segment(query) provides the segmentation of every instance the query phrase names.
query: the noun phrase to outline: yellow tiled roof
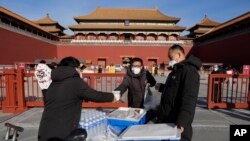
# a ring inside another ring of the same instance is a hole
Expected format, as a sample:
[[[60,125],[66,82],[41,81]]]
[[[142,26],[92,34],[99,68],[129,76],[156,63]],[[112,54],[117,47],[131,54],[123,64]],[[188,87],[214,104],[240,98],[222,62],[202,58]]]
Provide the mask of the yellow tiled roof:
[[[57,21],[54,21],[54,20],[50,18],[49,14],[47,14],[46,17],[39,19],[34,21],[34,23],[41,25],[52,24],[53,25],[57,25],[63,29],[66,29],[64,27],[60,25]]]
[[[210,30],[202,30],[196,29],[198,30],[194,30],[194,33],[203,34],[209,31]]]
[[[205,15],[205,18],[199,22],[195,25],[188,29],[186,30],[192,31],[190,30],[194,30],[194,29],[199,27],[202,26],[211,27],[215,27],[219,25],[220,23],[210,19]]]
[[[0,13],[3,13],[7,15],[23,22],[29,25],[45,32],[49,33],[50,35],[50,33],[45,30],[40,26],[29,20],[15,13],[8,10],[3,7],[0,7]]]
[[[222,29],[224,29],[228,27],[243,21],[248,19],[249,21],[250,19],[250,11],[246,13],[235,18],[223,23],[209,31],[200,37],[198,38],[202,38],[204,37],[212,34],[221,30]]]
[[[52,20],[49,16],[49,14],[47,14],[46,17],[33,21],[38,24],[56,24],[59,22]]]
[[[43,29],[49,32],[61,32],[61,30],[56,28],[45,28]]]
[[[197,22],[197,25],[208,26],[216,26],[220,24],[220,23],[210,19],[206,16],[205,17],[202,21],[201,20],[198,24]]]
[[[181,19],[176,17],[171,17],[166,15],[162,13],[157,9],[147,9],[129,8],[99,8],[99,6],[96,10],[91,13],[87,15],[82,16],[78,16],[74,18],[77,22],[84,20],[104,20],[102,21],[109,20],[127,20],[146,21],[171,21],[176,23],[177,22]]]

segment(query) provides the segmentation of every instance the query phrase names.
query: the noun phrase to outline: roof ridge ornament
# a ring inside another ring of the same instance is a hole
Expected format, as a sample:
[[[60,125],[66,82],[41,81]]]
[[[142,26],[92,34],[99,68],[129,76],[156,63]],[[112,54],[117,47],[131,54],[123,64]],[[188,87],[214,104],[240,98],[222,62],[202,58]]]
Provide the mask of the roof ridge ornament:
[[[207,14],[205,14],[205,18],[207,18]]]

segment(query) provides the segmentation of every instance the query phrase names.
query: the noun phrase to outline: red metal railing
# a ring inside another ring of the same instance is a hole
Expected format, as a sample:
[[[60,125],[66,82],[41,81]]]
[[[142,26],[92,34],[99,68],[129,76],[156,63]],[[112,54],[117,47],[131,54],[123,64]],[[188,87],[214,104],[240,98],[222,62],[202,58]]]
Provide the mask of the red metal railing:
[[[34,76],[33,72],[25,73],[20,69],[17,70],[13,69],[8,69],[3,72],[0,72],[0,108],[2,108],[4,112],[20,112],[25,111],[28,107],[43,106],[43,100],[41,91]],[[250,97],[249,86],[249,75],[237,75],[215,74],[210,74],[208,82],[208,91],[207,102],[208,108],[249,108]],[[99,91],[110,92],[116,88],[122,81],[124,74],[83,74],[83,80],[93,88]],[[82,107],[114,107],[127,106],[127,103],[102,103],[84,102]]]
[[[26,110],[24,98],[23,92],[24,90],[23,81],[23,70],[19,69],[20,70],[11,69],[7,69],[3,72],[2,79],[4,84],[3,91],[3,95],[4,97],[2,102],[2,106],[3,112],[11,112],[13,113],[18,112],[22,112]]]
[[[41,90],[38,85],[37,81],[34,76],[34,73],[32,72],[25,73],[23,69],[6,69],[5,71],[0,73],[0,106],[3,110],[3,112],[21,112],[25,111],[29,107],[35,107],[44,106],[42,94]],[[124,74],[84,74],[84,81],[88,84],[93,88],[99,91],[110,92],[116,88],[122,81]],[[127,106],[127,103],[100,103],[88,102],[84,102],[82,107],[116,107]]]
[[[34,73],[32,72],[28,72],[30,73],[24,73],[24,80],[23,78],[24,84],[24,94],[27,108],[28,107],[39,107],[44,106],[43,99],[42,91],[41,90],[39,86],[38,85],[36,78],[34,77]]]
[[[3,101],[4,101],[6,97],[6,93],[5,89],[6,91],[5,86],[5,78],[3,72],[0,72],[0,109],[1,109],[3,105]]]
[[[124,75],[125,74],[119,73],[115,74],[103,73],[99,73],[97,74],[83,74],[83,80],[91,86],[89,87],[91,87],[96,90],[106,92],[111,92],[122,82]],[[83,107],[126,107],[128,106],[127,103],[100,103],[88,102],[84,102],[83,105]]]
[[[208,84],[208,91],[207,102],[208,108],[248,108],[250,107],[249,103],[250,101],[249,80],[249,75],[242,75],[244,74],[237,75],[217,74],[211,74],[209,75]]]
[[[116,88],[122,81],[124,74],[110,74],[102,73],[100,74],[83,74],[83,80],[91,87],[96,90],[106,92],[110,92]],[[24,86],[25,90],[24,92],[26,104],[27,107],[37,107],[44,106],[43,101],[43,99],[41,91],[38,85],[33,73],[31,72],[29,73],[25,73],[24,76]],[[87,102],[83,102],[83,107],[104,107],[108,108],[115,107],[126,107],[128,103],[120,103],[122,102],[116,103],[103,103]]]

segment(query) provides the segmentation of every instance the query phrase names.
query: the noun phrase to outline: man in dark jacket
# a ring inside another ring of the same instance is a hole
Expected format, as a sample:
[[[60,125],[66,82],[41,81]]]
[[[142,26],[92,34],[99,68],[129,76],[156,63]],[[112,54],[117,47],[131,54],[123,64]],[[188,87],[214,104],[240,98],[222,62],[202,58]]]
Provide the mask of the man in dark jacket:
[[[173,45],[169,50],[169,57],[170,61],[169,64],[172,69],[172,71],[169,75],[166,81],[165,85],[157,83],[155,88],[162,92],[161,100],[159,108],[158,117],[158,123],[175,123],[177,127],[181,130],[182,134],[181,135],[181,141],[190,141],[192,137],[192,128],[191,124],[192,124],[195,112],[196,103],[198,95],[199,87],[199,76],[198,71],[201,66],[201,62],[197,57],[191,56],[187,59],[185,58],[184,49],[178,45]]]
[[[223,78],[215,78],[212,85],[213,89],[212,87],[213,92],[212,101],[214,101],[216,103],[221,103],[222,101],[222,93],[223,85],[222,83],[226,80]],[[226,74],[226,71],[217,65],[214,65],[213,68],[213,72],[212,70],[211,74]]]
[[[77,128],[80,119],[82,107],[82,101],[85,100],[99,102],[110,102],[114,101],[114,95],[111,93],[105,93],[96,91],[92,89],[81,79],[79,75],[80,71],[80,62],[76,58],[72,57],[67,57],[62,59],[58,67],[52,71],[52,83],[48,89],[47,94],[45,101],[45,105],[44,110],[40,124],[38,136],[38,141],[45,141],[55,139],[53,138],[63,139],[70,134],[70,132]]]
[[[114,90],[119,91],[120,91],[122,95],[128,88],[128,106],[130,107],[139,108],[143,108],[144,97],[146,84],[149,83],[151,87],[155,85],[156,82],[154,78],[148,71],[144,69],[142,59],[138,58],[133,58],[130,62],[130,66],[128,67],[127,72],[124,78],[122,83]]]

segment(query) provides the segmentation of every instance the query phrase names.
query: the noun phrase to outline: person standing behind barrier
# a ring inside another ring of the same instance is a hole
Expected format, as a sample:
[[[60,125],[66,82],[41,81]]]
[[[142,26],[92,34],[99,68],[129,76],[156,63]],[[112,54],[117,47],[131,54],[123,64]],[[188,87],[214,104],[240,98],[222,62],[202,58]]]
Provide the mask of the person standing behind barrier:
[[[48,66],[52,69],[55,69],[57,67],[57,63],[55,62],[50,62],[52,63]]]
[[[158,75],[158,65],[156,64],[154,68],[154,75]]]
[[[98,67],[98,73],[102,73],[102,66],[100,64]]]
[[[230,64],[228,65],[226,65],[226,74],[230,75],[234,75],[234,70]],[[233,79],[231,76],[230,79],[229,77],[227,81],[228,85],[228,88],[231,89],[232,89],[233,85]]]
[[[161,72],[160,75],[163,76],[164,76],[165,72],[165,63],[163,61],[160,65],[160,68],[159,68]]]
[[[191,56],[186,59],[184,52],[184,50],[181,46],[177,45],[172,45],[174,46],[170,47],[168,56],[170,60],[169,64],[172,70],[167,79],[165,84],[157,83],[155,87],[158,91],[163,93],[162,94],[159,108],[158,110],[157,123],[173,123],[182,131],[181,137],[181,141],[190,141],[192,137],[192,127],[191,125],[193,121],[195,110],[199,89],[200,82],[198,70],[199,70],[201,66],[201,62],[197,57]]]
[[[48,89],[46,99],[44,110],[40,123],[38,134],[38,141],[46,141],[50,139],[57,138],[65,139],[70,133],[72,131],[78,127],[81,114],[83,100],[98,102],[110,102],[119,100],[119,95],[115,95],[115,96],[111,93],[99,92],[91,88],[81,79],[79,75],[80,71],[80,62],[76,58],[72,57],[67,57],[62,59],[57,68],[53,70],[51,76],[53,81]]]
[[[218,103],[222,102],[222,84],[225,79],[221,78],[217,78],[213,80],[217,81],[217,83],[214,83],[213,86],[213,95],[212,97],[214,102],[216,103],[220,102]],[[222,68],[217,65],[214,65],[213,70],[211,73],[212,74],[225,74],[225,72]]]
[[[35,74],[34,72],[35,77],[37,80],[39,86],[42,91],[43,96],[43,100],[45,100],[46,96],[46,94],[47,90],[51,83],[52,82],[51,77],[51,67],[50,69],[48,65],[47,65],[45,60],[41,60],[39,64],[37,66],[35,70]]]
[[[143,60],[140,58],[132,58],[130,62],[130,66],[128,67],[127,72],[122,82],[115,90],[116,91],[120,91],[121,95],[122,94],[127,90],[128,90],[128,106],[130,107],[139,108],[143,108],[144,97],[146,84],[149,83],[151,87],[155,85],[156,82],[154,78],[148,71],[144,69],[143,64]]]

